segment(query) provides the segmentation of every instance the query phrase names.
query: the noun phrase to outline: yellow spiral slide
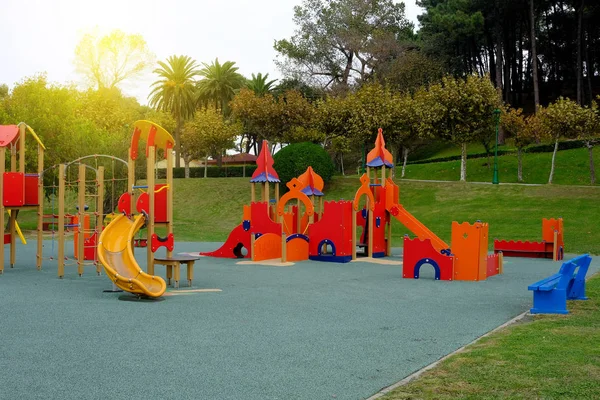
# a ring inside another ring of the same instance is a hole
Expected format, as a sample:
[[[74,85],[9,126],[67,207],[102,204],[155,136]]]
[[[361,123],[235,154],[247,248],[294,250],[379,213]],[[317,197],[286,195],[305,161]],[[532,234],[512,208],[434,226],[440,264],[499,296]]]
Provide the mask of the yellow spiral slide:
[[[146,274],[139,266],[134,257],[133,246],[133,239],[138,230],[144,225],[145,219],[144,214],[137,215],[131,220],[125,215],[119,215],[104,229],[100,236],[98,246],[98,259],[103,265],[106,273],[116,286],[125,291],[150,297],[160,297],[166,291],[166,282],[160,277]]]

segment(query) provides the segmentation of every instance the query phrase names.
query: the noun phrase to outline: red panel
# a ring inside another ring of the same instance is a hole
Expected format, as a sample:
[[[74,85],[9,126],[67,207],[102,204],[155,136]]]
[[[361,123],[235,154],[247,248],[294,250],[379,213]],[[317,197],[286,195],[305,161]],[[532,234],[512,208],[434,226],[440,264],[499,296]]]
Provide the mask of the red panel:
[[[488,255],[487,258],[487,271],[486,276],[488,277],[493,276],[499,274],[499,256],[498,254],[494,254],[492,255]]]
[[[125,213],[126,215],[130,215],[131,211],[131,194],[129,193],[123,193],[120,197],[118,201],[118,209],[120,213]]]
[[[4,236],[4,244],[10,244],[11,242],[11,237],[10,233],[5,233]]]
[[[423,260],[430,260],[426,263],[432,264],[433,260],[438,267],[440,272],[440,280],[453,280],[454,257],[443,255],[436,251],[432,245],[430,239],[421,240],[417,238],[411,240],[405,235],[404,240],[403,273],[403,278],[414,278],[414,271],[416,264]]]
[[[347,256],[352,255],[352,222],[353,214],[352,201],[342,201],[337,202],[333,201],[324,203],[324,211],[321,219],[313,224],[309,225],[308,235],[310,239],[309,244],[309,256],[319,256],[319,243],[326,239],[330,240],[335,245],[337,257]]]
[[[163,239],[164,238],[160,238],[157,234],[153,234],[151,238],[151,248],[152,252],[156,252],[160,247],[166,247],[168,251],[172,251],[174,247],[174,235],[170,232],[167,237]]]
[[[25,189],[25,183],[24,174],[19,172],[4,172],[3,201],[4,207],[18,207],[24,205]]]
[[[7,147],[11,142],[16,141],[19,135],[19,129],[17,125],[0,125],[0,147]]]
[[[25,205],[39,205],[38,192],[38,185],[39,179],[36,173],[29,175],[25,175]]]
[[[153,217],[155,223],[162,223],[167,222],[167,192],[169,189],[162,190],[159,192],[155,192],[166,185],[164,184],[156,184],[155,187],[154,202],[155,200]],[[138,212],[146,212],[148,215],[149,205],[149,197],[148,193],[142,193],[138,198],[136,206]]]
[[[552,258],[552,247],[548,248],[547,247],[545,242],[514,241],[498,240],[494,240],[494,252],[496,253],[502,250],[504,257],[515,257],[538,258]]]

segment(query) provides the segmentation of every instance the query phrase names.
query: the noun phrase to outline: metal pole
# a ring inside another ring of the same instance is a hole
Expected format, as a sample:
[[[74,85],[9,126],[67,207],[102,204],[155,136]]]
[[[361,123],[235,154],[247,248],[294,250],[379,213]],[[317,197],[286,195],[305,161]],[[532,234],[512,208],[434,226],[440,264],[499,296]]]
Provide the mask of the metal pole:
[[[495,109],[494,114],[496,125],[495,134],[496,132],[495,145],[494,168],[492,184],[499,184],[498,167],[498,147],[499,127],[500,115],[501,111],[499,109]]]

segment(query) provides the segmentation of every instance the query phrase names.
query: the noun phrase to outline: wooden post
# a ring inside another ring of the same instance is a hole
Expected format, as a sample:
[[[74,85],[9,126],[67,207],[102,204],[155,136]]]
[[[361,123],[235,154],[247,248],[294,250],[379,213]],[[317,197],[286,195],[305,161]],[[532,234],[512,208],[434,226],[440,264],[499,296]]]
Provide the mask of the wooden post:
[[[37,241],[36,264],[37,269],[41,270],[42,266],[43,252],[43,202],[44,197],[43,182],[44,158],[44,149],[38,142],[38,197],[37,220]]]
[[[10,268],[14,268],[16,257],[16,221],[18,210],[12,208],[10,211],[9,223],[10,241]]]
[[[270,200],[269,185],[268,179],[264,184],[264,192],[263,190],[264,201],[268,204]]]
[[[251,185],[251,202],[255,202],[256,201],[255,198],[255,183],[252,182]]]
[[[302,219],[301,206],[302,203],[301,203],[300,199],[297,199],[297,211],[296,220],[297,228],[297,232],[293,232],[296,233],[301,233],[301,223]]]
[[[3,242],[0,248],[0,275],[3,274],[4,266],[4,246],[5,224],[5,210],[3,202],[4,201],[0,201],[0,238]],[[3,193],[3,181],[5,168],[6,147],[0,147],[0,193]]]
[[[275,197],[274,195],[275,202],[275,209],[279,208],[278,207],[279,199],[280,198],[279,193],[279,182],[275,183]]]
[[[12,144],[11,147],[11,160],[10,171],[13,172],[17,172],[17,146],[16,144]]]
[[[128,154],[128,190],[131,196],[131,207],[128,214],[132,215],[134,214],[136,201],[135,190],[132,188],[135,184],[135,160],[132,159],[129,151]]]
[[[104,216],[103,211],[104,189],[104,173],[105,171],[104,166],[99,166],[97,172],[96,178],[97,182],[96,201],[95,226],[94,230],[96,235],[96,247],[98,246],[99,238],[102,232],[103,228],[103,222]],[[98,261],[97,256],[97,248],[94,254],[94,263],[96,267],[97,275],[100,275],[101,269],[101,265]]]
[[[554,230],[553,239],[553,261],[558,261],[558,231],[556,230]]]
[[[385,256],[391,256],[392,232],[392,220],[391,215],[387,210],[385,213],[387,220],[387,231],[386,252]]]
[[[253,233],[251,233],[251,247],[250,245],[251,261],[254,262],[255,260],[255,253],[254,249],[255,245],[255,239],[256,241],[255,234]]]
[[[77,257],[78,275],[82,277],[84,269],[84,258],[85,228],[84,220],[86,212],[85,211],[86,178],[86,165],[80,162],[78,170],[78,225],[79,223],[78,231],[79,233],[77,243],[78,252]]]
[[[504,253],[500,252],[498,254],[498,274],[503,274],[503,254]]]
[[[24,173],[25,173],[25,153],[26,153],[25,149],[26,139],[26,129],[27,125],[24,123],[20,123],[19,126],[19,172]]]
[[[324,211],[324,199],[322,195],[319,199],[319,213],[320,213],[319,217],[320,220],[323,215]]]
[[[64,164],[59,164],[59,179],[58,202],[58,219],[57,223],[58,227],[58,277],[63,279],[64,275],[64,251],[65,245],[64,230],[65,214],[64,210],[65,204],[65,173],[66,169]]]
[[[173,234],[173,195],[174,191],[173,180],[173,157],[168,156],[169,149],[165,150],[167,161],[166,181],[167,185],[167,217],[168,223],[167,230],[167,234]],[[172,258],[172,251],[167,250],[167,258]]]
[[[148,215],[146,223],[147,231],[147,273],[154,276],[154,256],[151,247],[152,236],[154,233],[154,214],[155,192],[155,181],[154,172],[156,151],[155,146],[148,146],[147,169],[147,190],[149,201],[148,209],[147,211]]]
[[[282,254],[281,260],[284,264],[287,260],[286,236],[285,232],[282,232],[282,250],[281,254]]]
[[[316,209],[315,198],[315,196],[313,195],[311,195],[311,203],[312,203],[314,208],[312,209],[314,210]],[[308,224],[310,224],[314,223],[314,213],[313,211],[313,216],[312,214],[309,218]],[[303,233],[305,232],[301,232],[299,233]]]

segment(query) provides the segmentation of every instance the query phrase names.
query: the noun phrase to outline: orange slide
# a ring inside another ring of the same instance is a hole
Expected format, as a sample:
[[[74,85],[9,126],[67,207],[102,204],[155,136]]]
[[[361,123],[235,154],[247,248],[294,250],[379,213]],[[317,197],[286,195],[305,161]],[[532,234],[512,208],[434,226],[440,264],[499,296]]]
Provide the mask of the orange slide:
[[[125,291],[150,297],[160,297],[166,291],[166,283],[161,277],[149,275],[140,268],[134,257],[132,240],[144,224],[145,218],[143,214],[138,214],[131,221],[126,215],[119,215],[104,229],[100,236],[98,246],[98,259],[103,265],[106,273],[116,286]]]
[[[400,204],[394,204],[389,210],[391,215],[393,216],[401,223],[421,240],[430,239],[432,245],[436,251],[440,252],[444,250],[450,249],[450,246],[443,241],[416,218],[411,214]]]

